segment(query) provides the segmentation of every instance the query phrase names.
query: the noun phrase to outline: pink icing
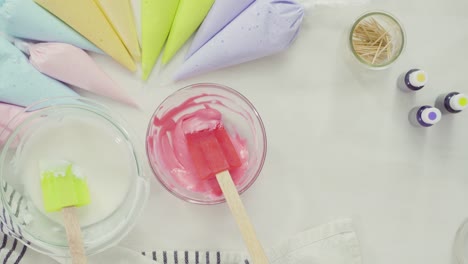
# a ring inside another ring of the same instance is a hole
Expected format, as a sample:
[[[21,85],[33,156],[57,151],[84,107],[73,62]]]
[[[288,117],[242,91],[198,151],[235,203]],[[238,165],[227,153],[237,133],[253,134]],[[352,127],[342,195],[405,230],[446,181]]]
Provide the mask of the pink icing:
[[[29,115],[24,112],[25,108],[17,106],[8,104],[0,103],[0,146],[3,145],[9,136],[20,122],[21,122]],[[13,125],[9,122],[19,114],[22,114],[16,120],[16,121]],[[15,146],[17,142],[15,142],[11,145]]]
[[[168,111],[162,117],[154,117],[152,133],[148,135],[147,140],[149,156],[153,166],[162,166],[162,171],[168,172],[178,185],[190,191],[217,196],[223,195],[215,178],[204,180],[200,179],[196,172],[188,150],[185,134],[211,128],[224,121],[222,113],[209,106],[214,104],[224,106],[221,102],[214,100],[208,102],[197,102],[197,99],[207,95],[201,95],[189,99]],[[235,184],[239,185],[244,177],[248,167],[249,155],[247,145],[247,141],[243,138],[235,131],[231,131],[227,128],[234,146],[242,162],[242,166],[230,171],[232,177]]]
[[[19,43],[19,45],[24,44],[28,45],[30,56],[30,62],[36,69],[42,73],[60,81],[73,85],[99,95],[107,97],[132,106],[137,106],[135,102],[124,92],[122,88],[103,71],[86,52],[72,45],[61,43],[41,43],[35,44]]]

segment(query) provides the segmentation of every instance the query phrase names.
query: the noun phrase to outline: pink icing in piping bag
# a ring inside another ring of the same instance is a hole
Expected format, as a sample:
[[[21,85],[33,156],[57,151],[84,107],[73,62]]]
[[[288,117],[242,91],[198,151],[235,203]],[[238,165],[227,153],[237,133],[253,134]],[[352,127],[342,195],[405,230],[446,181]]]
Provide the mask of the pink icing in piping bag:
[[[15,122],[15,124],[10,124],[11,120],[18,115],[20,114],[22,115],[18,117],[17,121],[21,121],[25,119],[29,114],[25,113],[24,114],[25,108],[9,104],[0,103],[0,147],[4,144],[8,137],[13,131],[20,122]],[[15,144],[19,142],[13,142],[13,147]]]
[[[101,69],[85,51],[72,45],[63,43],[40,43],[34,44],[15,39],[14,44],[25,53],[30,55],[29,60],[32,65],[40,72],[62,82],[81,88],[93,93],[113,99],[120,102],[131,106],[138,107],[136,103]]]

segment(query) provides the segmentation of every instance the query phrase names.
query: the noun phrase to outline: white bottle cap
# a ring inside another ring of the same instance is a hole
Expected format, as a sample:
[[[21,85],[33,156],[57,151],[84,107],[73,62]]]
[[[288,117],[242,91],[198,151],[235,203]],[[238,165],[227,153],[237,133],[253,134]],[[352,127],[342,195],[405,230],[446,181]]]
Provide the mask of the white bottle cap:
[[[441,120],[441,116],[442,116],[441,112],[438,108],[432,107],[431,107],[423,110],[421,114],[421,118],[423,122],[429,125],[433,125],[437,123]]]
[[[421,70],[418,70],[411,73],[410,72],[409,78],[409,82],[412,86],[417,87],[422,87],[427,83],[428,77],[427,73],[425,71]]]
[[[460,111],[468,107],[468,98],[466,95],[462,94],[459,94],[452,96],[449,102],[451,108],[456,111]]]

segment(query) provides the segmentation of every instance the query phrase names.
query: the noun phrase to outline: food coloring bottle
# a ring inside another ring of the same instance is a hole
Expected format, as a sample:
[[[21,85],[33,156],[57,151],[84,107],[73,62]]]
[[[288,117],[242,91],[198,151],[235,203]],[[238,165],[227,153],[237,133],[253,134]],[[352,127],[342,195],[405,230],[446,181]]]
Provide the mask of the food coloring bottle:
[[[465,109],[468,105],[468,97],[464,94],[457,92],[449,92],[451,93],[444,94],[438,97],[438,98],[436,102],[436,106],[448,113],[458,113]]]
[[[430,127],[437,123],[441,120],[442,115],[441,111],[437,108],[427,105],[423,105],[425,106],[419,106],[414,108],[410,111],[409,118],[410,121],[413,125],[421,127]]]
[[[421,89],[426,85],[428,78],[427,74],[425,71],[418,69],[412,69],[404,73],[399,77],[398,82],[398,87],[404,91],[417,91]]]

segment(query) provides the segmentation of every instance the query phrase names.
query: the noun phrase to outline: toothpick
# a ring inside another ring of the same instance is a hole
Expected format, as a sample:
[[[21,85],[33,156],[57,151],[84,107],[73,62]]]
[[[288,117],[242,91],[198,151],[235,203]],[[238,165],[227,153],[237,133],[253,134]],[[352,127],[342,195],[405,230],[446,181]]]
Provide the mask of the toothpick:
[[[390,60],[392,48],[392,37],[389,33],[389,29],[384,28],[376,19],[371,17],[367,19],[360,22],[355,28],[352,34],[352,44],[353,48],[358,56],[369,63],[375,65],[383,64],[386,61]]]
[[[387,49],[387,48],[390,43],[387,43],[385,47],[384,45],[384,49],[383,47],[381,51],[380,49],[380,53],[379,50],[376,55],[376,56],[380,56],[382,52],[386,49]]]
[[[390,50],[388,46],[386,50],[387,52],[387,60],[390,60]],[[387,44],[388,42],[390,44],[391,43],[388,39],[388,34],[386,37]]]
[[[382,39],[379,44],[379,46],[377,50],[377,52],[373,59],[371,64],[374,64],[375,62],[376,57],[377,59],[377,55],[379,51],[382,44]]]

